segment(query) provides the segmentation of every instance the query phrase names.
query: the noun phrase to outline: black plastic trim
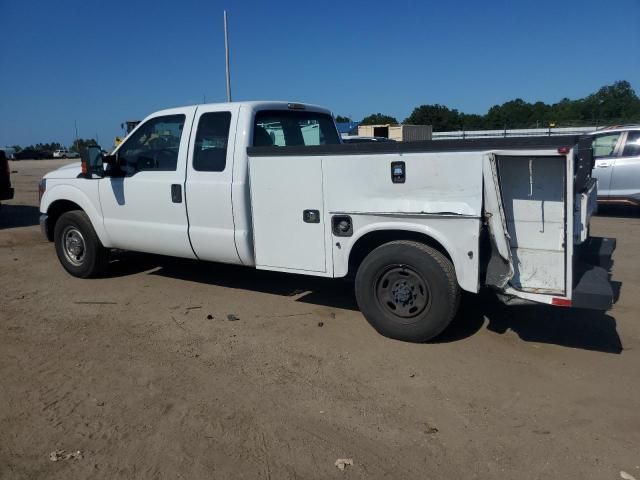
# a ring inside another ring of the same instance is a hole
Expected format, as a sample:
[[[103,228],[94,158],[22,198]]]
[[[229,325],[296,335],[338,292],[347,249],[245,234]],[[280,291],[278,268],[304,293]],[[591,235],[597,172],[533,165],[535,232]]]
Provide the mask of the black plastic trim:
[[[291,156],[347,155],[360,155],[394,153],[407,153],[498,150],[505,149],[556,149],[560,147],[574,147],[582,137],[577,135],[568,135],[566,136],[531,137],[518,137],[454,140],[437,140],[406,142],[377,142],[308,146],[294,146],[276,147],[272,146],[260,147],[247,147],[247,154],[252,157]],[[587,145],[585,140],[583,145]]]
[[[14,198],[14,188],[9,187],[0,191],[0,200],[10,200]]]

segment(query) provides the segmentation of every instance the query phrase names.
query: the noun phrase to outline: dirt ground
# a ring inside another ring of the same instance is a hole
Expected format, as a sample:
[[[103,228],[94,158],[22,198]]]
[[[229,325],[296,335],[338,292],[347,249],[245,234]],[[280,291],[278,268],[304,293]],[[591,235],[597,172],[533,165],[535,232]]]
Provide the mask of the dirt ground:
[[[640,215],[637,211],[611,210],[593,220],[592,234],[618,237],[613,278],[620,290],[619,301],[607,315],[545,307],[504,307],[488,295],[464,297],[462,312],[441,338],[430,344],[418,345],[389,340],[377,334],[357,310],[349,283],[130,253],[117,256],[107,279],[81,280],[70,277],[59,264],[52,245],[42,238],[38,229],[37,180],[62,161],[22,161],[10,163],[17,198],[0,207],[0,479],[174,478],[319,479],[342,478],[437,479],[618,479],[622,470],[640,479]],[[51,451],[81,452],[82,458],[50,461]],[[340,472],[333,463],[340,458],[353,458],[353,465]]]

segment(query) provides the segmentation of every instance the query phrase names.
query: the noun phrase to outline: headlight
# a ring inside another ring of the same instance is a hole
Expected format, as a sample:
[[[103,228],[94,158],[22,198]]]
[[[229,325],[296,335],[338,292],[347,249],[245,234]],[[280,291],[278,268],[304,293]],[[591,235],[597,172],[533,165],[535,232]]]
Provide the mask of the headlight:
[[[43,196],[46,190],[46,178],[43,178],[39,181],[38,185],[39,203],[40,203]]]

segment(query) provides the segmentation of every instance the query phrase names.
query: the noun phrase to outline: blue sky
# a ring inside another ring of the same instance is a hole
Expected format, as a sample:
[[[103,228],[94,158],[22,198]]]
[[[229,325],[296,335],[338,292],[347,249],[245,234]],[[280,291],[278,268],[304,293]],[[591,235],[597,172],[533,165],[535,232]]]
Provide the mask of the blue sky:
[[[102,146],[111,146],[123,120],[141,118],[158,109],[182,105],[225,100],[222,10],[229,11],[233,100],[285,99],[317,103],[357,119],[375,111],[390,114],[402,120],[419,104],[439,103],[470,113],[484,113],[490,106],[518,97],[531,101],[555,102],[563,97],[580,98],[605,85],[625,78],[640,93],[640,0],[594,1],[588,0],[486,1],[306,1],[182,1],[61,0],[56,1],[0,0],[2,35],[0,42],[0,145],[56,141],[68,144],[73,140],[75,120],[82,138],[98,136]]]

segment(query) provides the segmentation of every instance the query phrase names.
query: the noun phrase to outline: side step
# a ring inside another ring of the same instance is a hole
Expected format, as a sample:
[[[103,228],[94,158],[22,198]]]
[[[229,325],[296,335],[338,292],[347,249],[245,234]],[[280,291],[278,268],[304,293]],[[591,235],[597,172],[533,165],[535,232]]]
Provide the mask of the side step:
[[[575,275],[576,282],[573,289],[572,298],[572,306],[576,308],[581,308],[605,311],[612,307],[614,296],[609,279],[609,273],[603,267],[586,263],[580,262],[575,265],[576,270]]]

